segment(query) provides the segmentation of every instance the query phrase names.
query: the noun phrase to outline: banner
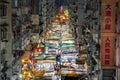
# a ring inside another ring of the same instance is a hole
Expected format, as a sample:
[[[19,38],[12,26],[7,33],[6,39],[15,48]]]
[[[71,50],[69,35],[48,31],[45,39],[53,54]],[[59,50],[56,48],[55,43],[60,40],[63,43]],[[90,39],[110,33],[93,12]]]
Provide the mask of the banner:
[[[103,0],[102,2],[101,9],[102,13],[101,11],[101,24],[102,28],[101,26],[101,32],[115,32],[115,11],[116,13],[115,4],[115,0]]]
[[[111,33],[102,33],[101,36],[101,66],[104,67],[113,67],[115,64],[115,59],[114,61],[115,55],[115,34]]]

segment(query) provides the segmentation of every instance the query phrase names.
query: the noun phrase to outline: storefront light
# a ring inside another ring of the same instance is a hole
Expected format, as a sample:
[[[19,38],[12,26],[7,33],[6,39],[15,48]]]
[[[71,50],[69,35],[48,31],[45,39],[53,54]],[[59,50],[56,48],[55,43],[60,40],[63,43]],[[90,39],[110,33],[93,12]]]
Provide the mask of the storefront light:
[[[28,72],[28,76],[31,77],[32,77],[30,72]]]
[[[41,52],[41,49],[38,49],[38,52]]]
[[[24,61],[26,60],[22,59],[22,63],[26,62]]]
[[[22,68],[22,71],[24,71],[24,68]]]
[[[24,70],[23,75],[24,75],[28,72],[26,72]]]
[[[19,74],[19,78],[22,78],[23,77],[22,74]]]
[[[64,12],[66,16],[69,16],[69,14],[68,10],[65,10]]]

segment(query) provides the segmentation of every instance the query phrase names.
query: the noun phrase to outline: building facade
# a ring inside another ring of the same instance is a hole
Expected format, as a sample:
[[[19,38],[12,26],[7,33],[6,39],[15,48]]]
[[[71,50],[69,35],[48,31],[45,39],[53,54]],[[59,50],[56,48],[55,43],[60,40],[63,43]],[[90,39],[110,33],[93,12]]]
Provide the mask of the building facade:
[[[11,4],[12,6],[11,0],[7,1],[8,0],[0,0],[0,70],[1,70],[6,66],[12,67],[12,57],[13,59],[12,54],[12,42],[13,38],[12,33],[12,28],[11,15],[11,11],[12,9]],[[11,72],[12,72],[11,70],[10,74],[11,76]],[[6,61],[7,63],[5,66]]]

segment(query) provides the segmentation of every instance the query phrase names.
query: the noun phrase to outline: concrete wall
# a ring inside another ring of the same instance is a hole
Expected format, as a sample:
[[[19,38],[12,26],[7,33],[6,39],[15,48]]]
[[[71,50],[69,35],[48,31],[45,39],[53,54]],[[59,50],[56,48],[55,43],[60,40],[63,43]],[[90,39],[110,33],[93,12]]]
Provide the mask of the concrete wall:
[[[8,37],[8,42],[6,44],[7,53],[6,54],[6,60],[8,61],[8,65],[12,66],[12,38],[13,40],[12,31],[11,16],[12,10],[11,11],[12,7],[12,0],[9,0],[9,3],[7,7],[7,17],[8,21],[7,22],[9,26],[8,25],[8,29],[7,33],[8,31],[7,35],[8,33],[7,39]]]

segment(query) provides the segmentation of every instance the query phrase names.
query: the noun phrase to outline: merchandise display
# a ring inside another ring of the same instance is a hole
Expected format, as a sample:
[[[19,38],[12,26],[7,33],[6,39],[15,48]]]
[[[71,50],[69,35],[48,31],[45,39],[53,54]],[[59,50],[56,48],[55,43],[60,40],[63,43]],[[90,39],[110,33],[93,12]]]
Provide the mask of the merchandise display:
[[[59,15],[58,13],[57,20],[58,18],[57,22],[53,20],[55,22],[52,22],[52,26],[48,28],[44,34],[45,35],[44,46],[44,47],[35,48],[33,51],[34,55],[34,63],[35,73],[39,72],[43,73],[41,75],[45,77],[46,76],[51,76],[51,77],[57,74],[57,75],[64,76],[76,76],[84,74],[87,74],[88,69],[87,60],[87,52],[85,52],[86,47],[83,46],[82,49],[77,49],[75,44],[75,40],[72,34],[73,34],[69,25],[69,18],[68,14],[66,17],[65,13],[60,13]],[[67,21],[67,25],[66,23]]]

